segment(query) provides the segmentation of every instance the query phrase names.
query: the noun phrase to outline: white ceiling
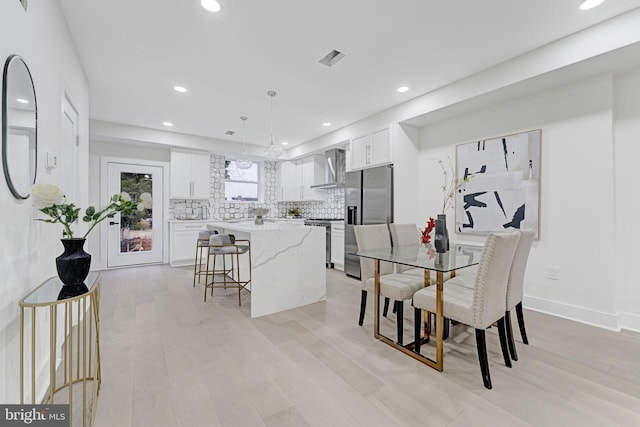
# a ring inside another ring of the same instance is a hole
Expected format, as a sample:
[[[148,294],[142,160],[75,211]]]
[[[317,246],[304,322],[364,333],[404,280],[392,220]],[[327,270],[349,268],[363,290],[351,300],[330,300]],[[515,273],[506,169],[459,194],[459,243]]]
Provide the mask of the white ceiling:
[[[322,135],[632,9],[640,7],[640,0],[609,0],[595,10],[579,11],[580,0],[396,0],[392,2],[379,0],[219,0],[222,10],[214,15],[201,8],[199,0],[59,0],[89,82],[91,119],[163,130],[162,121],[174,122],[174,132],[242,142],[240,115],[248,116],[246,142],[267,146],[270,126],[270,107],[267,89],[279,92],[274,101],[274,123],[277,141],[289,141],[289,148]],[[332,68],[319,64],[318,60],[334,48],[347,56]],[[177,84],[187,87],[189,92],[181,95],[172,89]],[[405,84],[411,91],[400,95],[395,89]],[[228,130],[239,131],[234,137],[223,135]],[[329,128],[321,126],[326,120],[334,124]]]

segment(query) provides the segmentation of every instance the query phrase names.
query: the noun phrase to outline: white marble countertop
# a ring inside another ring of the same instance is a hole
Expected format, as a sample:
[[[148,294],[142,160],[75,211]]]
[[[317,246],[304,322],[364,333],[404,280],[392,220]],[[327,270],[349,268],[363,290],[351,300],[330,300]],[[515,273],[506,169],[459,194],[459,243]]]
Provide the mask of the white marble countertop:
[[[249,256],[238,256],[237,261],[239,270],[238,277],[251,277],[250,289],[251,309],[251,317],[253,318],[326,300],[326,272],[325,263],[326,237],[324,228],[305,226],[304,220],[270,219],[264,218],[264,224],[256,225],[253,218],[238,220],[170,220],[173,228],[205,229],[205,225],[226,233],[233,234],[240,240],[250,239]]]
[[[255,220],[252,218],[246,218],[242,219],[223,220],[211,219],[169,219],[168,222],[171,223],[194,223],[198,224],[203,223],[222,223],[226,224],[241,223],[245,223],[252,222]],[[276,223],[278,222],[295,224],[297,223],[301,224],[306,220],[303,218],[264,218],[265,223]]]
[[[253,220],[247,220],[239,222],[231,221],[207,221],[207,224],[213,226],[229,230],[247,232],[249,233],[259,231],[283,230],[295,228],[305,227],[303,221],[280,221],[268,222],[266,219],[263,225],[256,225]]]

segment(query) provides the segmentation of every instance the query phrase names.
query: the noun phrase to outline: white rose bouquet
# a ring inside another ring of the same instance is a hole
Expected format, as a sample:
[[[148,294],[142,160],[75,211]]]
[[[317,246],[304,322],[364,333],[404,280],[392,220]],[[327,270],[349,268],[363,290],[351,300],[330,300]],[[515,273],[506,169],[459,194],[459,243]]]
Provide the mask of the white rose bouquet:
[[[58,185],[47,183],[36,183],[31,188],[31,193],[40,206],[39,210],[52,219],[39,219],[39,221],[50,223],[60,223],[64,226],[66,234],[69,239],[73,238],[73,232],[70,225],[77,221],[81,209],[76,207],[73,203],[66,203],[66,198],[62,189]],[[139,198],[141,200],[135,204],[128,193],[122,192],[111,197],[107,206],[98,212],[94,206],[89,206],[86,210],[82,218],[83,221],[91,224],[89,228],[82,238],[86,238],[96,225],[105,219],[114,217],[118,212],[122,212],[126,215],[130,215],[134,209],[142,212],[146,209],[151,209],[153,203],[150,193],[142,193]]]

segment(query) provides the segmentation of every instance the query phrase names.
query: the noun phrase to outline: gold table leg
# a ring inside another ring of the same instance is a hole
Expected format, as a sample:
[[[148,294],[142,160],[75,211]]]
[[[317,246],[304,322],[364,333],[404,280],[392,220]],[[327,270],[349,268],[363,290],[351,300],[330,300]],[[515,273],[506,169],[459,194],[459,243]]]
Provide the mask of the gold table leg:
[[[374,263],[374,334],[375,338],[381,338],[382,336],[379,331],[379,306],[380,284],[380,260],[376,259]]]
[[[437,322],[436,329],[436,360],[431,359],[415,352],[407,346],[407,347],[400,345],[391,339],[381,334],[379,328],[379,309],[380,287],[380,260],[375,258],[374,263],[374,337],[384,343],[439,371],[443,371],[443,309],[442,297],[443,281],[443,272],[437,272],[437,291],[436,296],[437,300],[436,305],[437,312],[436,313]],[[427,280],[425,275],[425,277],[425,283]]]

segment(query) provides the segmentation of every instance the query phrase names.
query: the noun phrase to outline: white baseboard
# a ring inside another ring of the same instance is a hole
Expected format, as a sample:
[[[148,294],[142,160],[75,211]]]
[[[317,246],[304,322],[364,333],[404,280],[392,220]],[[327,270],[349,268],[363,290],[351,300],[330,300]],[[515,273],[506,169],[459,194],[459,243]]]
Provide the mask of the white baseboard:
[[[619,313],[618,318],[619,316],[619,323],[622,329],[625,329],[637,332],[640,332],[640,315],[638,315],[627,313]]]
[[[602,328],[616,331],[620,331],[621,327],[619,316],[615,314],[606,313],[577,306],[570,305],[534,297],[525,296],[523,299],[523,306],[528,309],[587,324]],[[626,329],[628,327],[621,326]]]

